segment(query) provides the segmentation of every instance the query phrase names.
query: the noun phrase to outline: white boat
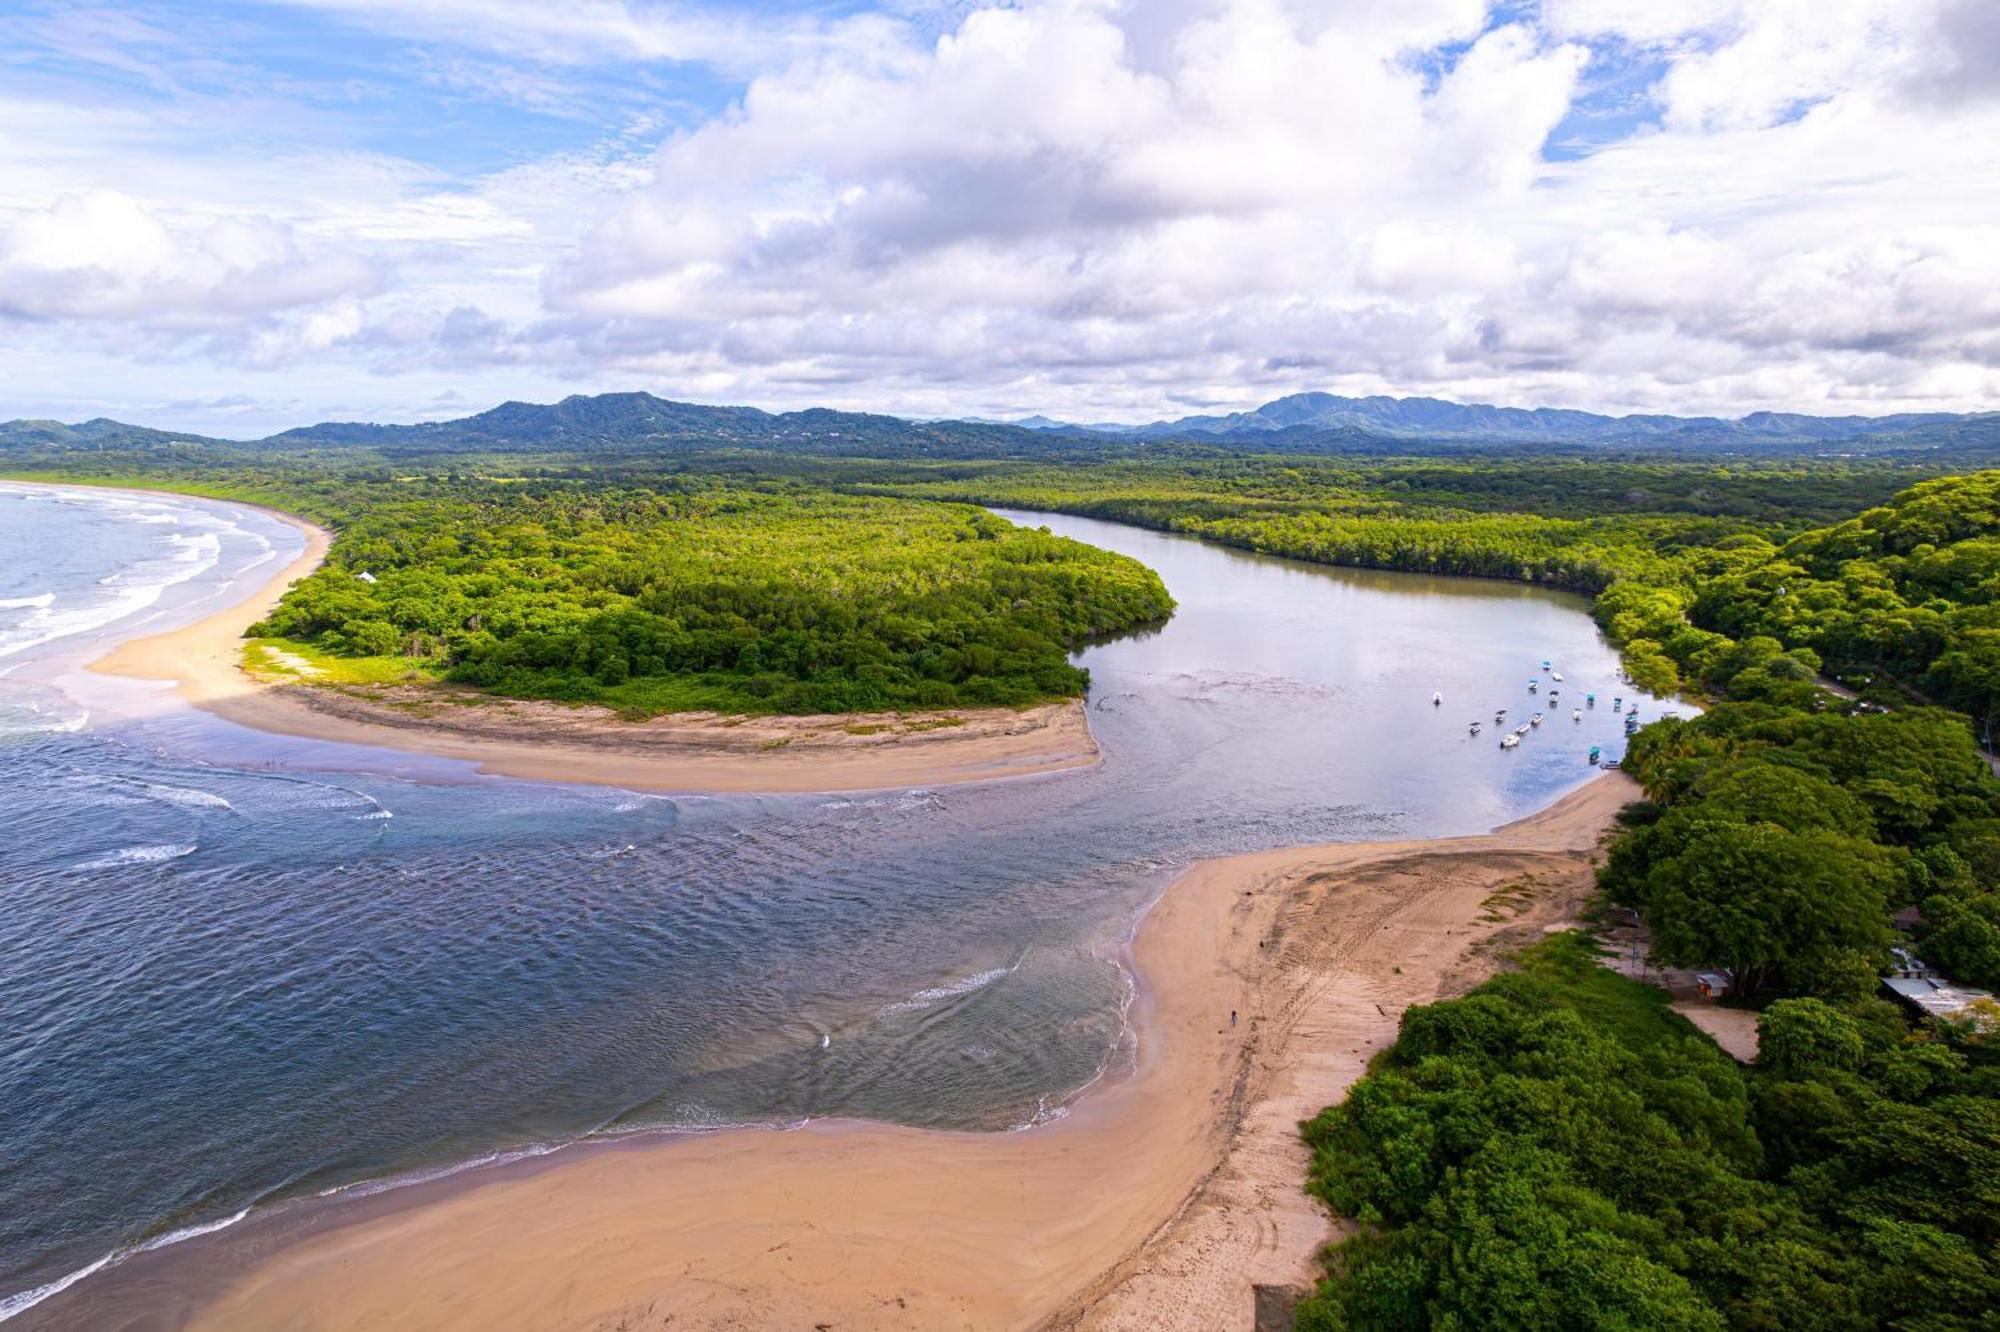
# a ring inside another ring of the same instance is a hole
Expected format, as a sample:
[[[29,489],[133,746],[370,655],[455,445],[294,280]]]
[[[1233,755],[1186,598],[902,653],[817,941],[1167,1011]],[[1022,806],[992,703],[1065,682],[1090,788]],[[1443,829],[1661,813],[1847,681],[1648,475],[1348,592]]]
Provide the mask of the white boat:
[[[1440,692],[1434,692],[1432,701],[1434,706],[1440,706],[1442,702],[1442,697]]]
[[[1556,672],[1552,672],[1551,677],[1552,680],[1559,683],[1563,681],[1563,675],[1558,671]]]
[[[1572,716],[1573,721],[1580,722],[1583,718],[1583,713],[1581,709],[1573,709]]]
[[[1469,724],[1470,735],[1479,735],[1482,723],[1475,721]]]
[[[1504,749],[1509,749],[1519,746],[1519,736],[1511,733],[1501,738],[1500,747]]]
[[[1515,728],[1513,734],[1517,736],[1526,735],[1531,729],[1530,724],[1523,724]]]

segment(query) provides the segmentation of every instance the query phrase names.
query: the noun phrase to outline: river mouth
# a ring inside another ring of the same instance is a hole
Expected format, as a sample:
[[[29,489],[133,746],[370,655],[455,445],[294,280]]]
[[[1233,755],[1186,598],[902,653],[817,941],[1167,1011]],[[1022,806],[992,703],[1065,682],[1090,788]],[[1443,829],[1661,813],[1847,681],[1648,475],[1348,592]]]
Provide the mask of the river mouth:
[[[1589,778],[1588,746],[1623,752],[1615,658],[1575,599],[1507,584],[1321,569],[1089,519],[1005,514],[1133,556],[1159,570],[1182,608],[1164,627],[1087,647],[1090,717],[1105,757],[1095,768],[1006,783],[853,796],[671,798],[503,781],[412,780],[343,766],[306,742],[248,736],[181,710],[112,726],[25,733],[0,746],[0,1092],[0,1136],[23,1166],[0,1179],[0,1293],[33,1290],[125,1248],[231,1219],[246,1208],[592,1134],[848,1117],[995,1131],[1045,1119],[1129,1052],[1122,945],[1138,912],[1179,868],[1201,857],[1308,842],[1475,832],[1522,816]],[[1536,706],[1549,715],[1513,752],[1498,748],[1498,708],[1522,725]],[[1557,664],[1585,718],[1547,702],[1543,658]],[[0,567],[34,559],[0,532]]]

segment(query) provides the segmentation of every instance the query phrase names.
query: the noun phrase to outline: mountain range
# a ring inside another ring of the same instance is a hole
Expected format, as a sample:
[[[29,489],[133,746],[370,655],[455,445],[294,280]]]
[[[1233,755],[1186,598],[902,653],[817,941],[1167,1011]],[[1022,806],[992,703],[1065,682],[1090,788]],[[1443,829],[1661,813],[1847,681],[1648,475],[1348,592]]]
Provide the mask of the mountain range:
[[[404,425],[332,422],[293,429],[256,441],[229,441],[100,419],[74,424],[28,419],[0,424],[0,460],[17,462],[71,453],[222,454],[365,452],[389,458],[474,453],[542,453],[621,457],[734,449],[852,457],[937,458],[1101,456],[1155,451],[1338,454],[1528,448],[1566,452],[1605,450],[1764,456],[1927,452],[2000,457],[2000,414],[1909,413],[1877,417],[1758,412],[1736,419],[1658,415],[1609,416],[1575,410],[1463,404],[1432,398],[1346,397],[1323,393],[1295,393],[1246,412],[1191,416],[1141,425],[1071,424],[1038,416],[1008,423],[976,419],[923,421],[818,408],[776,414],[752,407],[698,405],[629,392],[573,396],[549,405],[512,402],[458,420]]]
[[[1983,420],[2000,425],[2000,414],[1907,413],[1877,417],[1857,416],[1822,417],[1795,413],[1756,412],[1734,420],[1714,416],[1632,415],[1615,417],[1583,411],[1551,408],[1526,409],[1459,403],[1428,397],[1346,397],[1320,392],[1305,392],[1278,398],[1252,410],[1221,415],[1197,415],[1139,425],[1059,423],[1039,416],[1013,422],[1026,428],[1156,439],[1210,438],[1246,442],[1292,430],[1358,432],[1387,439],[1475,441],[1485,443],[1568,444],[1639,446],[1662,443],[1726,445],[1741,443],[1827,444],[1862,438],[1901,434]]]

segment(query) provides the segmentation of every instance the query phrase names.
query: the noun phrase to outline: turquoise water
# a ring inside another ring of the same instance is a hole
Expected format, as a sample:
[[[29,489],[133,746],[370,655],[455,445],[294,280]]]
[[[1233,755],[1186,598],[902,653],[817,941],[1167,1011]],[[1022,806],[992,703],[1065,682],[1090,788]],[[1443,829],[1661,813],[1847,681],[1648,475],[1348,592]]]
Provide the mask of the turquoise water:
[[[257,583],[299,547],[285,526],[236,506],[0,488],[0,652],[0,752],[0,1312],[29,1325],[90,1326],[95,1291],[114,1288],[119,1257],[335,1189],[376,1188],[488,1157],[548,1150],[586,1134],[859,1116],[926,1125],[1004,1129],[1044,1120],[1130,1050],[1121,950],[1137,914],[1181,865],[1205,856],[1314,841],[1477,831],[1529,812],[1586,779],[1589,744],[1620,752],[1614,659],[1575,600],[1513,586],[1302,567],[1091,520],[1017,516],[1140,558],[1160,571],[1182,608],[1164,629],[1089,648],[1090,713],[1105,759],[1088,770],[995,784],[842,796],[674,798],[480,778],[452,763],[256,734],[174,706],[154,688],[84,677],[75,668],[119,636],[188,619]],[[1492,710],[1530,711],[1525,683],[1545,657],[1604,701],[1577,724],[1563,707],[1513,753],[1496,746]]]

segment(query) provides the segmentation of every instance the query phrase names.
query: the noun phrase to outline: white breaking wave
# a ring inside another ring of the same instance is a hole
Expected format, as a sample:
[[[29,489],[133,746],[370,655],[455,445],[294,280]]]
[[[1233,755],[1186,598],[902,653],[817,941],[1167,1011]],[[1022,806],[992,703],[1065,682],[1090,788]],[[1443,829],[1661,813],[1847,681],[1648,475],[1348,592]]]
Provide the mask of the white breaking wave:
[[[209,808],[232,810],[233,806],[226,798],[204,790],[151,783],[141,783],[142,789],[147,796],[168,803],[188,808]]]
[[[8,1321],[101,1270],[135,1255],[156,1250],[232,1226],[247,1217],[250,1209],[246,1208],[229,1217],[176,1230],[127,1248],[116,1250],[85,1266],[41,1286],[0,1299],[0,1322]]]
[[[1022,963],[1018,958],[1013,964],[976,973],[945,984],[917,991],[905,999],[889,1004],[878,1010],[878,1015],[885,1016],[929,1008],[944,1001],[977,992],[1014,973]]]
[[[13,598],[0,598],[0,609],[9,609],[46,608],[54,602],[56,593],[52,592],[45,592],[36,595]]]
[[[82,870],[106,869],[141,864],[158,863],[184,857],[193,853],[198,847],[193,843],[182,843],[131,847],[112,852],[99,858],[79,863],[75,868]]]
[[[171,552],[98,579],[99,594],[84,593],[81,604],[65,604],[65,595],[48,594],[46,598],[23,599],[22,609],[30,609],[26,602],[35,602],[28,617],[0,631],[0,657],[6,657],[55,640],[95,630],[155,605],[167,589],[195,578],[214,568],[221,558],[221,543],[217,534],[206,532],[193,536],[173,534],[165,538]]]

